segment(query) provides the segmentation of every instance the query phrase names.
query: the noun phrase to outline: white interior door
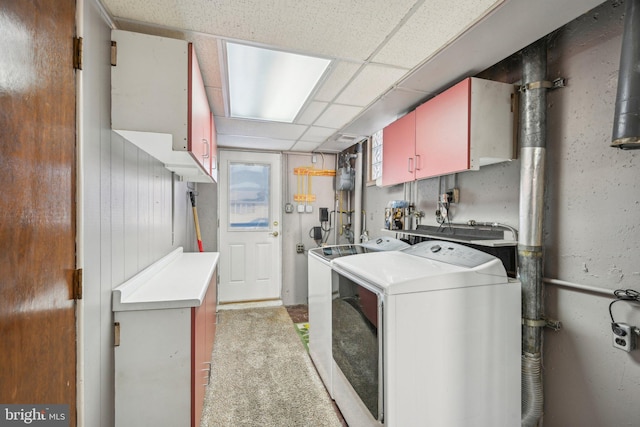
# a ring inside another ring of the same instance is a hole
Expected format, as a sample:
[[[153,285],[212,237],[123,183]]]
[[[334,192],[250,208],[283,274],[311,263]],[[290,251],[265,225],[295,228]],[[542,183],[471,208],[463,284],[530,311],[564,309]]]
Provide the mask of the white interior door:
[[[220,303],[231,302],[272,300],[281,298],[281,209],[281,154],[226,151],[220,151],[219,201],[219,245],[220,257],[219,270],[220,278],[218,299]]]

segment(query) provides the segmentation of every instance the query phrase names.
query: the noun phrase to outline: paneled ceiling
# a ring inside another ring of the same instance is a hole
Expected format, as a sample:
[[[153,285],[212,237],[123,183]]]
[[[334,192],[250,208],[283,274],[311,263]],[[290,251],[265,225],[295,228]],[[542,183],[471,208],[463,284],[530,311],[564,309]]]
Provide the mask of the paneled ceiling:
[[[466,0],[462,3],[442,0],[101,0],[115,28],[187,40],[194,43],[215,120],[218,146],[260,150],[315,152],[338,152],[380,129],[445,88],[498,62],[599,4],[603,0]],[[282,123],[230,118],[224,64],[225,45],[228,41],[332,59],[331,65],[293,123]]]

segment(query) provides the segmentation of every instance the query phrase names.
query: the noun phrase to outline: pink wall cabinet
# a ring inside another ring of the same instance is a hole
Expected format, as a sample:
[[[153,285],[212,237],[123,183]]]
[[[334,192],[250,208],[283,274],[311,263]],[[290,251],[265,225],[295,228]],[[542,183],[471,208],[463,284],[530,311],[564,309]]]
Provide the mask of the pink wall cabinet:
[[[382,185],[385,186],[398,184],[414,180],[416,171],[417,163],[415,148],[416,135],[415,131],[416,121],[416,112],[413,111],[392,123],[383,129],[383,146]]]
[[[172,170],[185,181],[200,182],[212,182],[212,116],[193,44],[185,41],[118,30],[112,30],[114,64],[111,68],[112,95],[112,129],[123,137],[163,163],[167,169]]]
[[[477,170],[482,166],[514,159],[514,109],[518,107],[514,97],[515,90],[513,85],[475,78],[467,78],[423,104],[416,109],[416,155],[421,161],[416,173],[416,179],[438,176],[469,170]]]
[[[439,176],[470,170],[477,170],[482,166],[512,160],[515,156],[515,110],[518,108],[514,85],[475,78],[467,78],[421,105],[415,110],[387,126],[383,130],[383,168],[382,185],[387,186],[424,178]]]

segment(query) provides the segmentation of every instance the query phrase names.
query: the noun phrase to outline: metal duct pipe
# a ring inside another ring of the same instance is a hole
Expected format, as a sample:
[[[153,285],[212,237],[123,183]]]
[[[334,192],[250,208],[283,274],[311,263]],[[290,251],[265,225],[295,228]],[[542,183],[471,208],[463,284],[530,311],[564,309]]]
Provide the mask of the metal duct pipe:
[[[640,149],[640,0],[626,0],[625,20],[623,33],[618,83],[611,147],[626,149]]]
[[[520,137],[521,159],[518,254],[519,278],[522,284],[523,318],[522,337],[523,367],[529,374],[523,379],[522,400],[522,425],[534,427],[537,423],[543,409],[542,379],[539,367],[541,363],[543,303],[543,264],[542,235],[546,146],[546,86],[547,63],[546,40],[542,39],[522,50],[522,73],[523,93],[521,99],[521,116],[522,120]]]
[[[543,406],[537,403],[543,402],[543,394],[542,383],[538,380],[541,376],[541,359],[539,356],[527,355],[522,355],[522,415],[521,426],[536,426],[542,415]]]
[[[362,228],[362,197],[363,193],[362,189],[363,181],[363,164],[362,141],[356,145],[355,174],[355,186],[354,193],[353,226],[354,244],[357,244],[361,242]]]

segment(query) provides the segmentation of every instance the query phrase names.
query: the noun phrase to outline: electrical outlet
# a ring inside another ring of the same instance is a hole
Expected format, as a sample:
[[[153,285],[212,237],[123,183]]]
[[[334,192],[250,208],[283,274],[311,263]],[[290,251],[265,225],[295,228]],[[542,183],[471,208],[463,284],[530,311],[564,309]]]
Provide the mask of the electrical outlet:
[[[312,213],[313,211],[313,206],[311,205],[306,205],[306,212],[308,213]]]
[[[636,328],[625,323],[618,322],[612,324],[612,331],[613,347],[629,352],[636,348]]]
[[[286,203],[285,206],[285,213],[292,213],[294,209],[294,207],[292,203]]]
[[[299,254],[304,252],[304,244],[302,243],[298,243],[296,246],[296,252]]]
[[[449,190],[448,190],[447,194],[449,195],[450,203],[459,203],[460,197],[459,190],[458,188],[454,188]]]
[[[304,213],[305,211],[305,206],[302,204],[298,204],[297,207],[297,212],[300,213]]]

